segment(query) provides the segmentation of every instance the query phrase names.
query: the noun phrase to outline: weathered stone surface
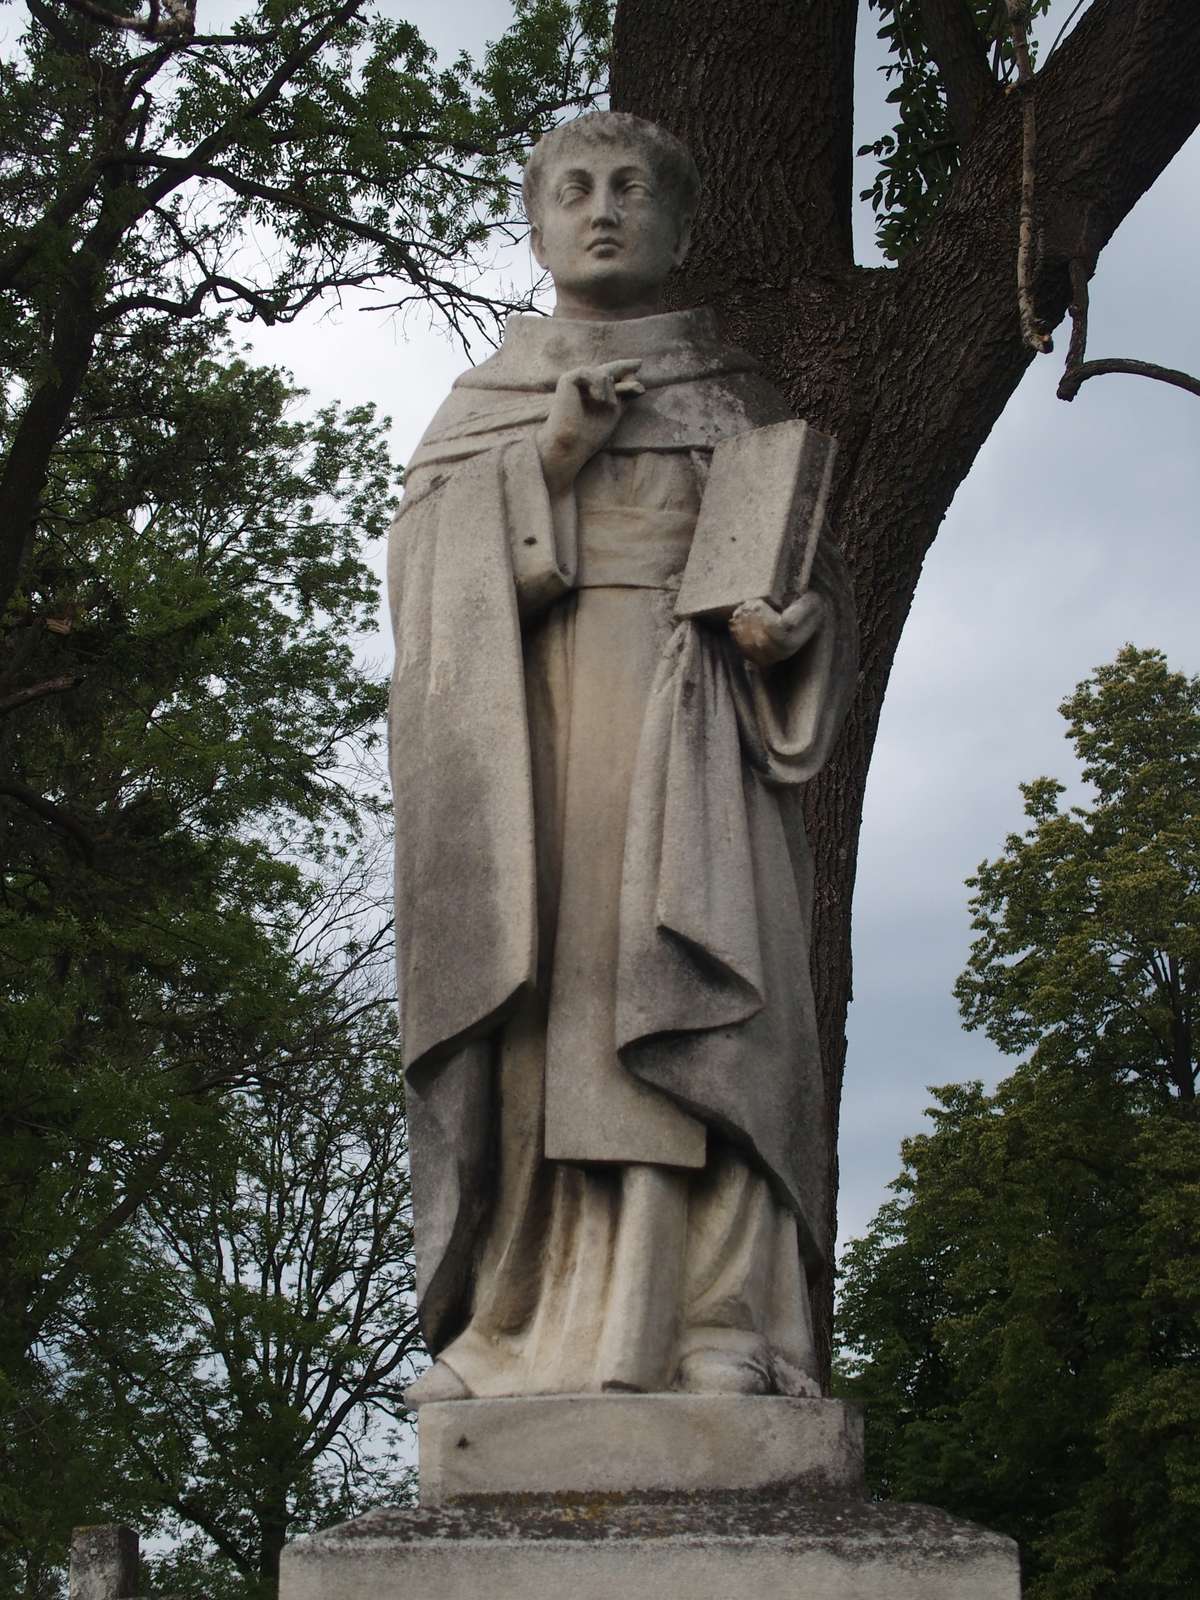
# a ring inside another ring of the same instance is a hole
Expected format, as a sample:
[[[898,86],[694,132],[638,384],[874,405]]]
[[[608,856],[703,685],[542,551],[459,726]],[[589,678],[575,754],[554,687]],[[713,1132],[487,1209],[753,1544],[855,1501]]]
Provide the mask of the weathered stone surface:
[[[800,501],[819,527],[819,491],[799,484],[802,426],[703,309],[665,313],[662,286],[685,250],[699,174],[670,133],[617,112],[550,132],[527,165],[534,250],[556,282],[555,315],[510,319],[500,351],[457,381],[406,467],[406,494],[390,538],[389,583],[397,647],[390,711],[396,817],[396,921],[422,1329],[441,1367],[410,1391],[409,1404],[609,1391],[804,1396],[819,1376],[805,1277],[826,1254],[825,1087],[810,980],[811,872],[798,791],[827,760],[855,685],[855,611],[846,567],[831,541],[792,550],[810,590],[779,614],[748,575],[728,629],[674,616],[714,457],[728,446],[743,466],[713,477],[733,537],[767,545],[770,593],[779,592]]]
[[[126,1600],[135,1594],[140,1543],[134,1530],[120,1525],[98,1525],[74,1529],[71,1543],[69,1595],[71,1600]]]
[[[284,1554],[279,1600],[476,1600],[607,1600],[631,1594],[642,1600],[1015,1600],[1021,1596],[1016,1546],[1012,1541],[927,1507],[732,1495],[664,1500],[609,1500],[599,1497],[558,1504],[497,1497],[462,1506],[414,1510],[380,1510],[292,1545]]]
[[[765,599],[780,610],[807,589],[817,542],[821,534],[837,441],[796,419],[721,440],[716,447],[676,605],[676,617],[730,618],[743,603]]]
[[[611,1394],[455,1402],[422,1406],[419,1425],[421,1504],[432,1506],[482,1494],[699,1492],[790,1487],[805,1493],[851,1497],[863,1493],[862,1419],[858,1409],[836,1400],[749,1396]]]

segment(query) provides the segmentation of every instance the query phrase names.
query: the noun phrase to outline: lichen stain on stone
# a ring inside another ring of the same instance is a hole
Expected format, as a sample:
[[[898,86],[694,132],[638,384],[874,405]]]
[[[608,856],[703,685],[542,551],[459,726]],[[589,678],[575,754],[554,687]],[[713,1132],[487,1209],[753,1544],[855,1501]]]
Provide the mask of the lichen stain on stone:
[[[766,1539],[784,1546],[815,1545],[848,1562],[876,1561],[884,1549],[904,1545],[914,1556],[942,1561],[978,1560],[981,1545],[1007,1546],[1008,1540],[921,1505],[799,1499],[750,1491],[732,1491],[722,1494],[642,1494],[635,1498],[598,1493],[569,1498],[531,1495],[478,1496],[449,1507],[377,1509],[314,1541],[318,1545],[373,1539],[417,1543],[429,1540],[619,1541],[662,1540],[729,1545]],[[978,1536],[968,1542],[962,1535],[968,1528]]]

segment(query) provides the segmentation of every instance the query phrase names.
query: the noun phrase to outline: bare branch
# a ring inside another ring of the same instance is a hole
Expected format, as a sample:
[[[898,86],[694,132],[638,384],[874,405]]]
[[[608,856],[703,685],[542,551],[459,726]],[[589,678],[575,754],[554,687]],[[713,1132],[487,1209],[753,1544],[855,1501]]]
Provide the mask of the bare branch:
[[[1070,264],[1071,300],[1069,308],[1072,325],[1064,376],[1082,363],[1086,349],[1089,307],[1089,270],[1087,264],[1079,258],[1073,258]]]
[[[1034,76],[1030,60],[1026,27],[1027,13],[1026,0],[1005,0],[1018,70],[1017,92],[1022,98],[1022,153],[1019,239],[1017,265],[1018,302],[1022,337],[1029,347],[1039,353],[1049,353],[1053,348],[1051,338],[1038,321],[1034,311],[1033,292],[1034,191],[1035,183],[1037,132]]]
[[[1081,363],[1065,373],[1058,387],[1057,394],[1060,399],[1073,401],[1082,383],[1095,376],[1113,373],[1124,373],[1146,377],[1171,384],[1200,397],[1200,379],[1182,371],[1161,366],[1157,364],[1128,358],[1105,358]]]
[[[192,318],[201,314],[206,300],[211,296],[219,303],[241,300],[252,309],[242,318],[249,321],[254,314],[267,326],[290,322],[331,288],[368,282],[375,274],[365,273],[355,277],[337,276],[336,280],[321,280],[307,286],[302,293],[282,305],[240,281],[221,274],[210,274],[198,283],[186,300],[174,300],[167,297],[149,294],[130,295],[111,302],[101,320],[102,325],[119,321],[133,311],[155,311],[182,319]]]
[[[1057,390],[1057,397],[1069,403],[1074,400],[1082,384],[1091,377],[1112,373],[1127,373],[1166,382],[1200,396],[1200,380],[1182,371],[1143,361],[1124,358],[1107,358],[1085,362],[1089,310],[1088,267],[1083,261],[1076,259],[1071,262],[1072,299],[1070,309],[1072,332],[1064,372]]]

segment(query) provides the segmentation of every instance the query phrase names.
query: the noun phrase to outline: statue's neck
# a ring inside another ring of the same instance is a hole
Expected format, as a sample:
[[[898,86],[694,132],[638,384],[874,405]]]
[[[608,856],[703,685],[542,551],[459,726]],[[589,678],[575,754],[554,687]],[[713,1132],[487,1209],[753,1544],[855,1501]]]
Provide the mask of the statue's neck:
[[[664,308],[661,290],[657,290],[651,295],[632,304],[600,305],[565,288],[556,288],[556,300],[552,317],[575,321],[594,322],[607,322],[628,321],[660,314]]]

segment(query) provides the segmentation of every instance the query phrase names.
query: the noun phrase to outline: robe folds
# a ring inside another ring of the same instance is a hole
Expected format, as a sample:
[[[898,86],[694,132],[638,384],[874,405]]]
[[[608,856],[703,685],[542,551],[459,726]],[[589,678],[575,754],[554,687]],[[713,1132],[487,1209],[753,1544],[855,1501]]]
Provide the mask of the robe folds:
[[[750,1259],[786,1220],[798,1271],[824,1258],[826,1108],[809,971],[812,877],[799,797],[836,739],[855,677],[856,631],[849,585],[837,547],[823,540],[811,583],[830,600],[831,622],[792,660],[760,673],[743,662],[724,629],[672,617],[712,446],[729,435],[786,419],[790,412],[744,354],[721,343],[710,313],[695,310],[609,324],[513,317],[498,355],[458,380],[413,457],[389,546],[389,585],[396,642],[389,725],[396,818],[397,957],[410,1130],[419,1302],[424,1333],[436,1352],[470,1324],[473,1298],[490,1297],[496,1328],[532,1328],[539,1293],[543,1325],[553,1320],[554,1295],[528,1286],[537,1264],[513,1265],[522,1250],[543,1260],[586,1246],[587,1230],[616,1259],[626,1247],[611,1212],[648,1207],[682,1233],[703,1215],[711,1246],[688,1261],[690,1304],[710,1304],[763,1270]],[[637,357],[646,394],[627,403],[616,433],[560,503],[550,502],[533,439],[564,370]],[[799,1293],[782,1269],[763,1279],[767,1301]],[[622,1162],[633,1175],[622,1200],[610,1181]],[[690,1203],[677,1176],[693,1172]]]

